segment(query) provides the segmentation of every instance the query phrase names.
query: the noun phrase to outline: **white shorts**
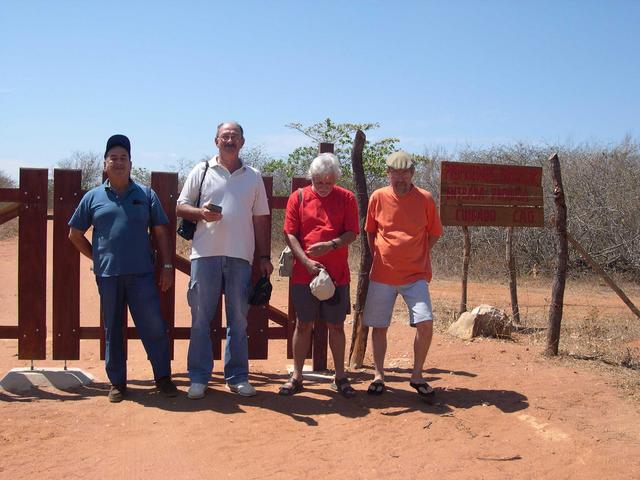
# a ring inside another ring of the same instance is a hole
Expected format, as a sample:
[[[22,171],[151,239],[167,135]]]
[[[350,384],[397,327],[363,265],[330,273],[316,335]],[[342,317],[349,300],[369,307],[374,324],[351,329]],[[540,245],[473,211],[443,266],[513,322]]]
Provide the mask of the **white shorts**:
[[[418,323],[426,321],[433,321],[433,315],[428,283],[424,280],[419,280],[412,283],[401,285],[391,285],[370,281],[364,311],[364,325],[376,328],[387,328],[390,324],[395,302],[398,294],[402,296],[408,308],[410,325],[414,326]]]

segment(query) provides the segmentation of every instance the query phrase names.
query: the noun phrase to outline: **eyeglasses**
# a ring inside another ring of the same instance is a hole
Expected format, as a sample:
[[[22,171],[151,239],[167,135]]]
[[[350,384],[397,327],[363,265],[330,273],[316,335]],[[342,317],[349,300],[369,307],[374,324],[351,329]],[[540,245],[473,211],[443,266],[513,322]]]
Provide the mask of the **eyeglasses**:
[[[240,138],[242,137],[238,134],[226,134],[219,137],[217,137],[221,140],[227,142],[225,141],[235,140]]]

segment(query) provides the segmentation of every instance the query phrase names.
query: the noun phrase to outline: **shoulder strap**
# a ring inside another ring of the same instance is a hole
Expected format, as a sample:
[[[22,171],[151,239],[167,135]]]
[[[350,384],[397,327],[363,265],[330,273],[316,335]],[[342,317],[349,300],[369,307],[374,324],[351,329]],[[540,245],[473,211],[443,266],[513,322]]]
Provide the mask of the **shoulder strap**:
[[[144,186],[145,189],[146,187],[146,193],[148,201],[149,207],[149,224],[148,228],[151,229],[152,227],[152,199],[151,192],[152,190],[150,186]]]
[[[200,207],[200,203],[202,187],[207,171],[209,167],[209,160],[204,161],[205,165],[205,169],[202,177],[200,183],[199,188],[197,201],[195,207],[198,208]]]

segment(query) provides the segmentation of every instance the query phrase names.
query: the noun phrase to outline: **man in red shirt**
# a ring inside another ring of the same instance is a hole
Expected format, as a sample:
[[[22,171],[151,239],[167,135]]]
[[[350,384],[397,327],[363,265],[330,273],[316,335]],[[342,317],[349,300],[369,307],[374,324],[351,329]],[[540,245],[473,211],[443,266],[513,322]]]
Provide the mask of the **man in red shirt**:
[[[414,364],[410,384],[423,398],[434,393],[423,377],[422,370],[431,343],[433,316],[428,284],[432,277],[430,251],[442,234],[442,227],[432,194],[413,185],[412,180],[415,169],[411,156],[405,152],[399,151],[390,155],[386,162],[390,185],[377,190],[371,195],[365,227],[368,243],[373,256],[373,262],[364,313],[364,324],[372,328],[372,339],[375,370],[375,378],[367,390],[369,394],[378,395],[384,393],[384,360],[387,344],[386,337],[397,295],[402,295],[409,310],[409,324],[416,329],[414,344]]]
[[[350,307],[350,275],[348,261],[348,245],[355,240],[359,231],[357,204],[353,193],[336,185],[341,173],[339,162],[335,154],[325,153],[315,158],[310,165],[309,174],[312,185],[292,193],[287,202],[284,227],[285,240],[295,258],[292,276],[292,298],[297,318],[293,341],[294,370],[287,382],[280,387],[279,395],[293,395],[301,390],[303,379],[302,373],[306,355],[309,350],[314,321],[321,320],[327,322],[329,343],[335,366],[335,377],[332,388],[346,397],[353,397],[355,393],[344,372],[344,359],[345,345],[344,322]],[[320,273],[324,268],[335,284],[335,293],[332,298],[322,301],[315,297],[310,288],[311,281]]]

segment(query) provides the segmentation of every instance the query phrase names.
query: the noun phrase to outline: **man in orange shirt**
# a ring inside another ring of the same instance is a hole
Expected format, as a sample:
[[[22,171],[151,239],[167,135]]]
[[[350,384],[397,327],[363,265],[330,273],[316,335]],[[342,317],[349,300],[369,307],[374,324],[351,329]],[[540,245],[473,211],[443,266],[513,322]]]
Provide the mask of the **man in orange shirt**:
[[[408,307],[410,326],[417,328],[414,343],[414,366],[409,384],[423,397],[428,397],[434,392],[423,377],[422,371],[432,338],[433,315],[428,286],[432,276],[430,257],[430,251],[442,234],[442,228],[434,200],[430,193],[413,185],[412,180],[415,170],[411,156],[401,150],[390,155],[386,161],[389,186],[378,189],[371,195],[365,227],[369,246],[373,256],[373,262],[364,313],[364,324],[372,328],[372,339],[375,370],[375,377],[366,392],[375,396],[384,393],[384,361],[387,344],[386,337],[397,295],[401,294]]]

